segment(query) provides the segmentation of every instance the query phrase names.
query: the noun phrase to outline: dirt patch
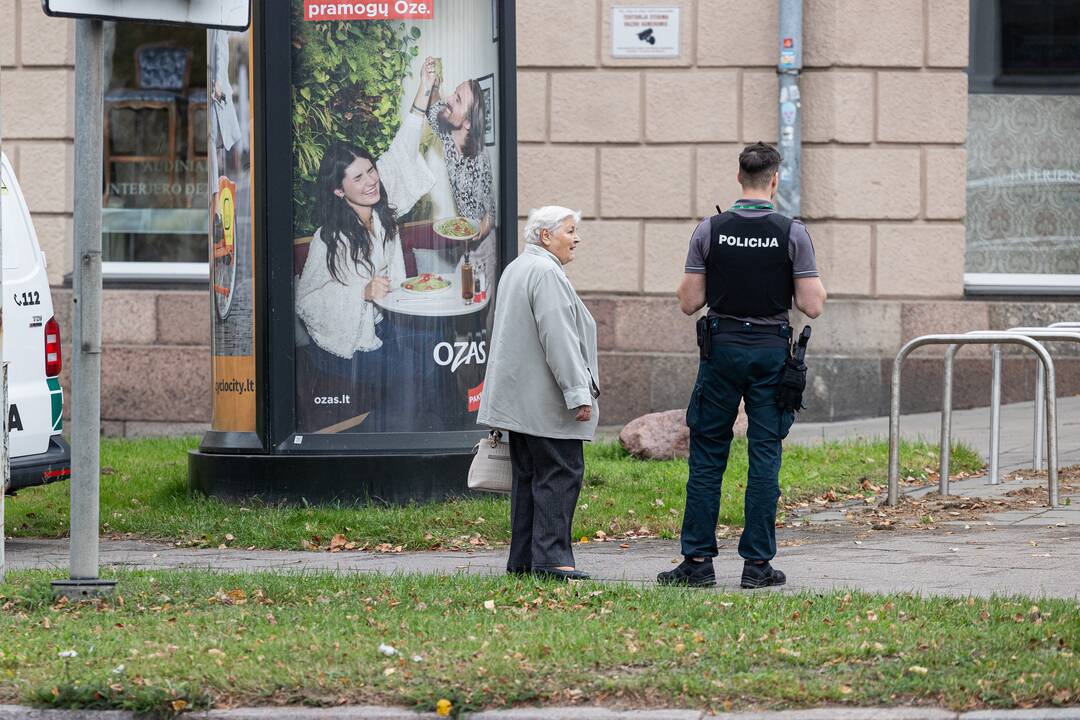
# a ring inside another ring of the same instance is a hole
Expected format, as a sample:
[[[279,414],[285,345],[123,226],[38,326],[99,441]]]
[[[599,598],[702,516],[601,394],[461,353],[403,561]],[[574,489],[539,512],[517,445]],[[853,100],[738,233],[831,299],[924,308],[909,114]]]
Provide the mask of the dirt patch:
[[[802,530],[827,530],[850,532],[853,528],[861,535],[899,531],[916,532],[933,531],[945,523],[959,522],[982,523],[992,520],[994,514],[1011,510],[1034,509],[1048,505],[1048,495],[1045,472],[1022,470],[1007,475],[1004,480],[1036,482],[1009,491],[1000,496],[985,498],[965,496],[945,496],[932,492],[917,497],[901,494],[899,505],[889,507],[883,494],[868,498],[857,494],[839,499],[832,491],[810,501],[790,505],[785,508],[790,515],[787,525]],[[1059,494],[1061,498],[1080,492],[1080,465],[1059,469]],[[841,512],[844,522],[814,523],[808,515],[826,510],[835,510]],[[865,482],[864,491],[880,493],[885,488]]]

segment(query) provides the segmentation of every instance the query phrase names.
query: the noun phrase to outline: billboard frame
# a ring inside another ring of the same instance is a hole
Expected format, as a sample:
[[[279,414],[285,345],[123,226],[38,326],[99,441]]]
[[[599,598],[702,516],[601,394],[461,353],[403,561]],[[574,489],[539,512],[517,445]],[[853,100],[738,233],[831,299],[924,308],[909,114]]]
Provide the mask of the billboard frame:
[[[465,473],[475,444],[487,434],[485,430],[373,433],[296,434],[296,367],[292,239],[293,203],[291,184],[270,179],[293,176],[292,79],[292,27],[289,3],[255,0],[252,22],[255,101],[253,199],[257,222],[254,230],[256,407],[256,432],[208,432],[189,458],[189,483],[196,489],[217,496],[236,499],[256,495],[268,500],[298,500],[369,499],[390,502],[433,499],[466,493]],[[491,0],[498,14],[498,112],[499,154],[493,160],[499,171],[500,272],[517,254],[517,125],[515,0]]]

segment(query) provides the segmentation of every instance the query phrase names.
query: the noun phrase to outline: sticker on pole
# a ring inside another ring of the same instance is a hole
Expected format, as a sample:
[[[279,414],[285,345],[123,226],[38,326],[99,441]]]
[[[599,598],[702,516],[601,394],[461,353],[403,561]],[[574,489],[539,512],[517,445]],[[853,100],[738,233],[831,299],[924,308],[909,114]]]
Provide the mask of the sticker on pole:
[[[313,22],[338,20],[347,21],[384,20],[434,20],[434,0],[387,0],[379,2],[336,2],[329,0],[304,0],[304,19]]]
[[[44,13],[51,16],[186,25],[237,31],[244,31],[250,26],[251,14],[250,0],[42,0]]]

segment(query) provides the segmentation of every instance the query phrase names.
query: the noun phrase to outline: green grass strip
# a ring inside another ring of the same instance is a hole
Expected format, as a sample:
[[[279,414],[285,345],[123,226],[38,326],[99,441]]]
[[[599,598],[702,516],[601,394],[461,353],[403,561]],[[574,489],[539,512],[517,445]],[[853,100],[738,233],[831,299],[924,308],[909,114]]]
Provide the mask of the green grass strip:
[[[165,714],[215,703],[392,703],[430,710],[444,697],[458,710],[537,703],[591,703],[719,709],[804,707],[832,703],[859,705],[931,704],[955,709],[1063,704],[1080,701],[1080,609],[1070,600],[924,598],[910,595],[741,593],[735,594],[588,583],[566,586],[527,579],[437,576],[215,574],[206,572],[119,573],[118,597],[98,605],[56,604],[47,585],[54,572],[13,572],[0,588],[0,702],[27,702],[65,707],[124,708]],[[397,651],[392,657],[379,653],[384,643]]]

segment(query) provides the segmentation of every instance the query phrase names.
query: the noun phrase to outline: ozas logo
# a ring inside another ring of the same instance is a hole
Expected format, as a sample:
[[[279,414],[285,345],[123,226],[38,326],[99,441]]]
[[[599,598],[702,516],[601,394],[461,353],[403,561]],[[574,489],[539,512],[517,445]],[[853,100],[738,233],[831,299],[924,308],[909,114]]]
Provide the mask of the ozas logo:
[[[462,364],[486,364],[486,342],[470,342],[460,341],[452,344],[448,342],[442,342],[435,346],[433,353],[433,358],[437,364],[444,367],[451,366],[451,372],[455,372]]]

